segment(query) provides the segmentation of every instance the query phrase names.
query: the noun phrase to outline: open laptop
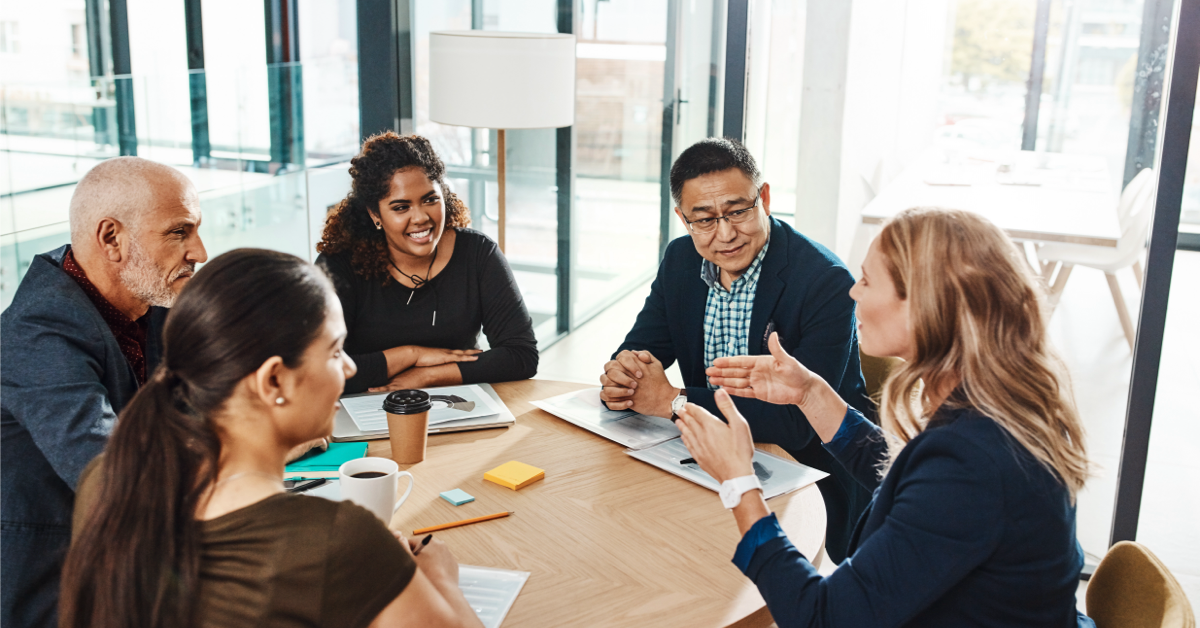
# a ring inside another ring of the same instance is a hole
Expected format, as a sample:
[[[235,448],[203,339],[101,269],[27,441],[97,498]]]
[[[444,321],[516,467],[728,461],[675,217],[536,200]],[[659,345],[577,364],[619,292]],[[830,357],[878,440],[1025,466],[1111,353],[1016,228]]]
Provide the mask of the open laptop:
[[[515,417],[505,405],[493,388],[487,384],[477,384],[489,396],[499,410],[499,414],[440,423],[429,427],[428,433],[433,434],[502,427],[506,427],[515,423]],[[332,442],[350,442],[388,438],[388,433],[386,429],[365,432],[360,430],[344,407],[340,407],[335,415],[333,432],[331,438]],[[378,393],[365,393],[357,395],[346,395],[345,398],[374,395],[379,397],[381,403],[385,395]],[[438,389],[425,389],[432,392]]]

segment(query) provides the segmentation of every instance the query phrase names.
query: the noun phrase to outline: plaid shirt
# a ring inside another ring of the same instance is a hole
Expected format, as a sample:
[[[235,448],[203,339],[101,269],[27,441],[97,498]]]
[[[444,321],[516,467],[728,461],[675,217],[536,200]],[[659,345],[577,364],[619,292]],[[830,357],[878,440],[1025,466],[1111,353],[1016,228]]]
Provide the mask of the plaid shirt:
[[[720,269],[710,261],[703,261],[701,267],[701,277],[710,288],[706,302],[704,321],[704,358],[706,367],[711,367],[717,358],[744,355],[749,353],[748,345],[751,317],[758,279],[769,244],[769,240],[742,275],[731,283],[730,290],[726,290],[720,280]],[[717,389],[710,382],[709,389]]]

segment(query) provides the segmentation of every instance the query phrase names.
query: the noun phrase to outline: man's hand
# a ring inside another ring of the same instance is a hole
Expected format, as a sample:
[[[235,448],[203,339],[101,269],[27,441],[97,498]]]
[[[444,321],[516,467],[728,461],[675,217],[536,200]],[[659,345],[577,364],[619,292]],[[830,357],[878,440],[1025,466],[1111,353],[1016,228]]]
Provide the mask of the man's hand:
[[[610,409],[615,410],[627,409],[633,406],[633,397],[645,372],[645,367],[655,358],[647,351],[632,351],[626,350],[619,353],[615,358],[604,365],[604,373],[599,377],[602,386],[600,397]]]
[[[643,365],[642,370],[643,376],[638,380],[639,384],[632,399],[633,403],[631,409],[641,414],[666,418],[670,418],[672,414],[671,405],[674,398],[680,393],[680,389],[673,387],[669,382],[662,363],[647,351],[642,351],[639,360],[644,361],[648,358],[648,362]]]

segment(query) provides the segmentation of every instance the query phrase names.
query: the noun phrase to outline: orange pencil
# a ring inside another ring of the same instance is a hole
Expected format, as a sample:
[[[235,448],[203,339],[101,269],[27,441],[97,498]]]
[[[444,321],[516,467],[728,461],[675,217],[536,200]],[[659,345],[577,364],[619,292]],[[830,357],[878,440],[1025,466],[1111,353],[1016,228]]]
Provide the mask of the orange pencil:
[[[413,531],[413,535],[419,535],[474,523],[505,517],[516,511],[506,511],[454,522],[436,525],[419,529]]]

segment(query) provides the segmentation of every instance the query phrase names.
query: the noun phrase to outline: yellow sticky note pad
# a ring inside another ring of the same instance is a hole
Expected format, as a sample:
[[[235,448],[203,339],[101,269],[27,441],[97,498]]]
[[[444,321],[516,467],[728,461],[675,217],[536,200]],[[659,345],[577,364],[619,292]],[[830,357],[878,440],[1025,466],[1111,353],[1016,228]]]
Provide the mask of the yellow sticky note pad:
[[[484,473],[484,479],[514,490],[520,489],[545,477],[544,470],[516,461],[511,461]]]

